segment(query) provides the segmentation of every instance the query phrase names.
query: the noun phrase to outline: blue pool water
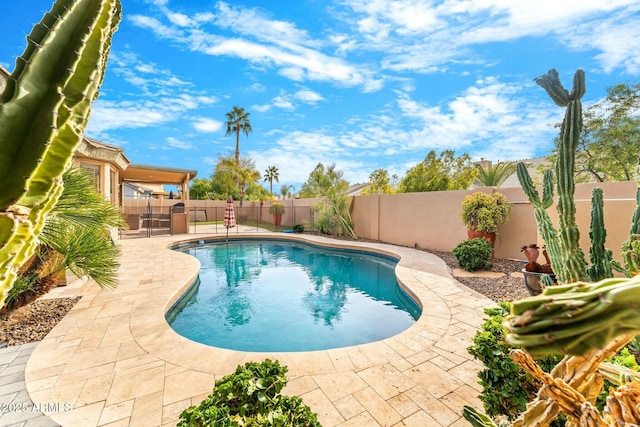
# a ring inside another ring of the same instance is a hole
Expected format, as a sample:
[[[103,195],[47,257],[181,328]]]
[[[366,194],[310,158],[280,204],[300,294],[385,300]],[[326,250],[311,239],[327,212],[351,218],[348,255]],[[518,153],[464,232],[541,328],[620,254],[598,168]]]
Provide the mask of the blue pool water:
[[[194,341],[222,348],[246,351],[307,351],[342,347],[376,341],[398,334],[412,325],[422,312],[419,307],[398,285],[394,270],[396,261],[388,258],[359,251],[328,249],[292,241],[241,240],[225,243],[212,243],[179,249],[197,258],[201,263],[199,280],[167,314],[167,320],[176,332]]]

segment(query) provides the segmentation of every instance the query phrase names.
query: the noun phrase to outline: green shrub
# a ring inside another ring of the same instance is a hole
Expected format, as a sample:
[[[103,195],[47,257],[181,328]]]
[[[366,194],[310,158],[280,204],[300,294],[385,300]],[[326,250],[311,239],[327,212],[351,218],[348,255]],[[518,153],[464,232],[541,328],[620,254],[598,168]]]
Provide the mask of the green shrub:
[[[512,360],[509,354],[512,347],[504,343],[504,330],[502,325],[504,318],[510,311],[510,303],[502,302],[495,308],[489,308],[484,310],[489,317],[485,319],[480,330],[476,334],[473,340],[473,345],[467,348],[468,353],[481,362],[485,367],[478,375],[480,379],[479,384],[484,388],[479,397],[488,416],[506,415],[512,421],[526,409],[526,404],[534,398],[540,386]],[[563,356],[551,356],[537,362],[547,373],[561,360]],[[563,421],[557,419],[553,425],[563,425]]]
[[[313,206],[314,218],[314,226],[316,230],[323,234],[337,234],[338,225],[337,220],[335,213],[331,211],[327,204],[319,203]]]
[[[293,227],[293,231],[297,233],[303,233],[305,229],[303,224],[295,224]]]
[[[488,233],[497,233],[499,225],[504,224],[508,221],[511,209],[511,205],[503,194],[496,192],[489,194],[481,192],[477,192],[467,196],[462,203],[461,219],[467,228]]]
[[[466,239],[460,243],[454,248],[452,252],[461,267],[467,271],[486,270],[491,268],[492,264],[489,262],[493,249],[492,245],[486,240],[482,238]]]
[[[287,371],[286,366],[280,366],[279,362],[267,359],[261,363],[249,362],[243,366],[238,366],[234,373],[226,376],[216,382],[212,393],[198,406],[192,406],[183,411],[180,417],[179,427],[214,426],[284,426],[321,427],[315,414],[297,397],[284,396],[279,394],[287,382],[285,375]]]

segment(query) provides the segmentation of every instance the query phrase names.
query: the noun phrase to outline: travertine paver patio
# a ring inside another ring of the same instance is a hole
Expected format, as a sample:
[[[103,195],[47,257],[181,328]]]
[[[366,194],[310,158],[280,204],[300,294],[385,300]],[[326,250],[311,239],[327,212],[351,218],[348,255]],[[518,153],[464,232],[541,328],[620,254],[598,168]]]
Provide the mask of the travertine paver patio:
[[[232,372],[238,364],[270,358],[279,360],[289,368],[286,394],[299,395],[318,415],[323,426],[467,426],[460,412],[466,403],[481,408],[477,372],[482,367],[465,352],[482,320],[484,307],[492,305],[491,301],[461,285],[450,276],[443,261],[425,252],[390,245],[329,240],[321,237],[260,233],[260,237],[301,238],[325,244],[371,249],[402,257],[396,270],[400,282],[423,304],[423,314],[416,324],[399,335],[374,343],[324,351],[296,353],[248,353],[213,348],[187,340],[174,332],[164,320],[164,312],[197,275],[199,264],[195,258],[166,248],[170,243],[195,237],[186,235],[158,237],[120,241],[122,248],[119,288],[104,292],[94,285],[86,285],[74,292],[84,297],[35,349],[27,363],[25,374],[27,389],[31,398],[54,421],[64,426],[174,426],[182,409],[201,401],[210,393],[215,380]]]

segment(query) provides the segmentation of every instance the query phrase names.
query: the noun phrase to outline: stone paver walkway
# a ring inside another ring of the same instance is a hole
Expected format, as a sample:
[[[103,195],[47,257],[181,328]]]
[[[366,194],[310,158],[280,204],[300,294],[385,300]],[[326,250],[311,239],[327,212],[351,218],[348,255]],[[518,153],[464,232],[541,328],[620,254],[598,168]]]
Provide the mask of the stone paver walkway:
[[[318,415],[323,426],[468,426],[460,413],[466,404],[481,408],[477,371],[483,367],[465,352],[483,319],[483,307],[494,305],[491,301],[456,282],[450,275],[443,261],[425,252],[390,245],[335,241],[319,237],[260,233],[260,237],[308,239],[320,244],[365,248],[402,257],[396,270],[400,283],[423,304],[423,315],[411,328],[396,336],[374,343],[324,351],[293,353],[251,353],[219,349],[192,342],[175,333],[164,320],[164,313],[198,274],[199,263],[194,257],[167,249],[167,245],[190,236],[170,236],[121,241],[122,251],[118,289],[102,292],[97,286],[85,285],[73,292],[84,297],[32,352],[25,369],[26,386],[31,399],[57,424],[64,426],[175,426],[180,413],[190,405],[197,404],[210,393],[215,380],[232,372],[237,365],[268,358],[277,359],[289,368],[286,394],[299,395]]]
[[[39,342],[32,343],[0,349],[0,426],[13,427],[55,427],[59,425],[43,414],[38,407],[34,405],[28,395],[25,380],[24,372],[29,358]]]

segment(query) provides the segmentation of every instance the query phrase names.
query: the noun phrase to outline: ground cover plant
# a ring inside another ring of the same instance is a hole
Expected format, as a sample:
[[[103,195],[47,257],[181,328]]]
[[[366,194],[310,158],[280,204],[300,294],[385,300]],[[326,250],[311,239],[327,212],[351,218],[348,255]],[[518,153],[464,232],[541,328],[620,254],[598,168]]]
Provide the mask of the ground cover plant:
[[[277,360],[273,361],[266,359],[261,363],[249,362],[242,366],[237,367],[234,373],[226,376],[216,382],[212,393],[198,406],[192,406],[183,411],[180,417],[179,427],[214,426],[287,426],[320,427],[316,414],[312,412],[308,406],[304,405],[300,398],[281,395],[281,391],[287,382],[286,375],[287,370],[286,366],[281,366]]]
[[[483,404],[485,412],[491,417],[504,416],[509,420],[513,420],[526,409],[526,404],[534,398],[541,384],[516,364],[509,355],[511,348],[504,340],[505,332],[502,324],[505,318],[510,312],[511,303],[499,303],[497,307],[485,309],[486,317],[480,329],[473,338],[473,345],[466,350],[475,358],[484,364],[484,368],[478,375],[480,379],[479,384],[484,388],[479,397]],[[547,373],[563,358],[557,355],[552,355],[538,362]],[[552,426],[564,425],[564,420],[552,423]]]

